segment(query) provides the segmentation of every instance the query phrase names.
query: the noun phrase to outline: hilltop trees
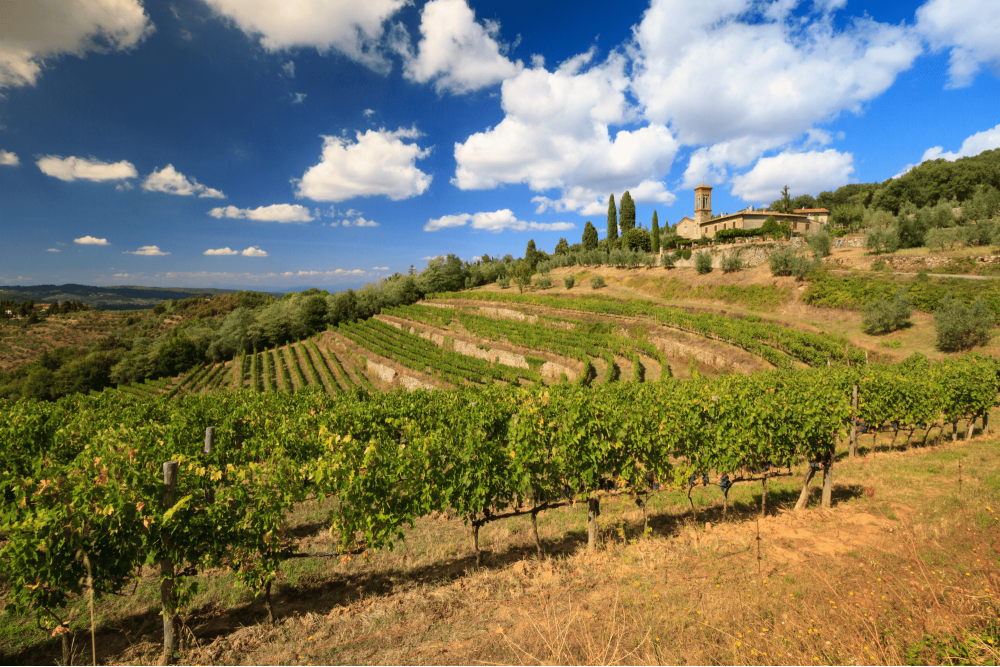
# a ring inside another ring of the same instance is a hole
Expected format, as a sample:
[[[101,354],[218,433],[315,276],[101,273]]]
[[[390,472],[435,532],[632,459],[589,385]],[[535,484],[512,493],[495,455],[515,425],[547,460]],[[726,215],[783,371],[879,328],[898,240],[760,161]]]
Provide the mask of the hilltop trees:
[[[584,250],[595,250],[598,246],[598,233],[592,223],[588,220],[585,225],[582,240],[582,246]]]
[[[615,246],[618,239],[618,230],[617,211],[613,193],[609,197],[607,221],[607,235],[606,239],[609,250]]]
[[[620,221],[619,226],[622,237],[624,237],[627,231],[635,229],[636,223],[636,214],[635,205],[628,190],[621,196],[620,211]]]

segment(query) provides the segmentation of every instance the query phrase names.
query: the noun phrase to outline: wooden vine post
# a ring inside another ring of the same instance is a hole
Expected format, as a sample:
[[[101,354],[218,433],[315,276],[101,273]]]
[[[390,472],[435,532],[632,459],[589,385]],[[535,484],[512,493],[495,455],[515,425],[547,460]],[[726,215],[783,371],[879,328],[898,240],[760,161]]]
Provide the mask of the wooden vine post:
[[[214,447],[215,433],[215,427],[211,426],[206,428],[203,450],[205,456],[210,455]],[[214,490],[210,488],[206,490],[206,500],[209,504],[214,503],[215,496]]]
[[[857,422],[858,400],[858,385],[853,386],[851,407],[852,407],[849,453],[850,458],[855,458],[857,455]]]
[[[543,555],[542,547],[538,531],[537,518],[539,511],[537,500],[533,504],[531,515],[532,531],[539,559],[541,559]]]
[[[177,614],[176,601],[173,588],[175,572],[173,560],[169,557],[165,557],[160,563],[160,574],[161,578],[160,587],[164,638],[163,651],[160,663],[165,665],[170,664],[177,649]],[[178,461],[167,461],[162,465],[164,486],[163,495],[163,503],[164,509],[170,509],[175,503],[176,488],[179,465]],[[161,529],[161,539],[165,548],[169,549],[171,545],[171,540],[165,529]]]
[[[597,519],[600,515],[600,501],[598,497],[590,497],[588,501],[588,550],[592,551],[596,549],[597,545],[598,537]]]

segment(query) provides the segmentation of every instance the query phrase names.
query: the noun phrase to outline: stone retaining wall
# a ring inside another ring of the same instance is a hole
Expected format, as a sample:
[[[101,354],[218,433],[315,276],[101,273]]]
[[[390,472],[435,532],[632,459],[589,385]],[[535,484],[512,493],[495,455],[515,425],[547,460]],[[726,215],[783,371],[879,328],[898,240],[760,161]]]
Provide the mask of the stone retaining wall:
[[[480,315],[497,319],[508,319],[516,321],[534,323],[538,322],[538,316],[524,313],[514,310],[501,308],[487,307],[479,307]]]
[[[374,372],[377,377],[388,384],[391,384],[398,374],[396,370],[390,367],[369,360],[367,363],[367,368],[373,372]]]
[[[773,253],[787,248],[798,249],[807,246],[804,237],[794,237],[788,241],[755,243],[751,244],[733,244],[721,245],[694,250],[691,259],[680,259],[675,262],[675,268],[695,268],[694,253],[706,250],[712,255],[712,265],[714,269],[721,269],[723,259],[731,255],[739,253],[743,261],[744,268],[750,268],[765,264]]]

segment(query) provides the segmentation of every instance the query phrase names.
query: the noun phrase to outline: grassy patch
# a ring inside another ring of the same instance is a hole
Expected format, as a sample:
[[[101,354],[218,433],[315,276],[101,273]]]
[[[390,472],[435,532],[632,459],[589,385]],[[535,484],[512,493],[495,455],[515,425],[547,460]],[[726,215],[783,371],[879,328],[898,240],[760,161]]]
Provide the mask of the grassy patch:
[[[791,299],[791,288],[776,285],[707,285],[693,286],[681,279],[670,277],[668,278],[631,278],[624,281],[626,286],[649,292],[668,300],[699,300],[720,301],[727,304],[762,311],[773,311],[785,304]]]
[[[943,278],[904,279],[900,277],[856,274],[844,276],[826,274],[813,281],[802,296],[803,302],[813,306],[857,310],[861,310],[867,302],[882,298],[891,299],[899,288],[906,288],[914,308],[931,314],[936,310],[941,299],[950,291],[954,297],[970,304],[981,295],[995,315],[1000,316],[1000,285],[995,281]]]

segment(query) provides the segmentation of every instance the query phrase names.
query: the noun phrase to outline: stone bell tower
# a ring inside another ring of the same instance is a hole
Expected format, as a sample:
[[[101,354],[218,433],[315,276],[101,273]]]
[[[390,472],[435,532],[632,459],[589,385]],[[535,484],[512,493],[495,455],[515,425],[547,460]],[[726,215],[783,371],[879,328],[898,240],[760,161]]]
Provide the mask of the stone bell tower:
[[[695,188],[695,222],[698,223],[712,219],[712,212],[711,195],[712,187],[703,184]]]

